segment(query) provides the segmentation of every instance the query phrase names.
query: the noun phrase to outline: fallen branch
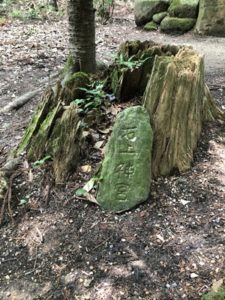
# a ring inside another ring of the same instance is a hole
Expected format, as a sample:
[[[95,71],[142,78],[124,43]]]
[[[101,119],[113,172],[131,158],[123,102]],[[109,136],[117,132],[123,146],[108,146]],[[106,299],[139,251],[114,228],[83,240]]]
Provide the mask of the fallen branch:
[[[14,109],[19,108],[25,104],[31,99],[35,96],[40,92],[41,92],[42,88],[39,88],[33,91],[28,92],[21,96],[17,98],[16,99],[5,106],[0,110],[0,113],[3,113],[8,112]]]
[[[49,81],[59,76],[58,72],[56,75],[56,73],[49,77],[44,79],[43,82],[45,83],[44,86],[43,86],[32,91],[30,91],[22,95],[11,102],[9,103],[1,109],[0,108],[0,113],[5,113],[10,111],[14,109],[17,109],[21,107],[34,97],[40,93],[44,88],[47,81],[49,84]]]

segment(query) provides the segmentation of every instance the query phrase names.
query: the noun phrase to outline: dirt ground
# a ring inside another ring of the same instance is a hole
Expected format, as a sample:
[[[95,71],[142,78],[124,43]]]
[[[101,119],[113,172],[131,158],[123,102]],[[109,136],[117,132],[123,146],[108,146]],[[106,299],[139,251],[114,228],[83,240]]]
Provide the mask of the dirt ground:
[[[199,299],[211,286],[213,282],[225,278],[225,124],[213,123],[205,125],[192,168],[188,173],[159,179],[153,182],[150,198],[146,202],[129,212],[115,215],[101,210],[98,206],[82,200],[74,196],[74,191],[82,184],[82,180],[92,175],[81,171],[74,175],[66,185],[54,186],[46,165],[33,170],[32,181],[29,174],[19,172],[13,186],[13,196],[11,200],[13,211],[13,223],[9,217],[0,229],[0,299],[5,300],[63,299],[68,300],[92,300],[131,299],[162,300]],[[66,20],[62,13],[48,15],[45,19],[22,19],[8,18],[0,28],[0,102],[2,107],[20,95],[46,85],[48,78],[61,70],[66,59],[68,38]],[[109,62],[121,42],[130,39],[153,40],[160,43],[167,43],[191,45],[205,56],[206,80],[217,103],[225,110],[225,39],[213,37],[199,37],[191,33],[180,36],[170,36],[158,32],[148,33],[136,28],[133,19],[132,13],[125,7],[120,5],[117,9],[112,23],[104,25],[97,23],[96,39],[98,59]],[[6,159],[7,153],[17,145],[36,106],[40,99],[40,94],[16,111],[0,114],[0,166]],[[91,162],[99,159],[98,151],[92,150],[90,158]],[[82,161],[80,165],[88,165],[90,161]]]

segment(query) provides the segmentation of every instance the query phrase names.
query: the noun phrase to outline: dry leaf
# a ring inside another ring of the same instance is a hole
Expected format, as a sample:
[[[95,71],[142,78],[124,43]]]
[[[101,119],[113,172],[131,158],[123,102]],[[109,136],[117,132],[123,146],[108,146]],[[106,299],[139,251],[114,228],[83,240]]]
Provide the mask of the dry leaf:
[[[212,286],[212,290],[217,293],[219,288],[223,285],[223,279],[221,279],[219,280],[214,282]]]
[[[98,204],[97,200],[96,199],[92,194],[88,193],[86,194],[85,195],[86,199],[91,202],[97,204]]]
[[[101,148],[104,142],[105,141],[99,141],[95,143],[94,148],[98,150]]]
[[[26,159],[23,163],[23,168],[26,170],[30,169],[29,168],[29,164],[27,160]]]
[[[120,113],[121,109],[121,108],[117,106],[111,106],[110,109],[111,114],[113,115],[117,115],[119,111]]]
[[[33,178],[34,178],[32,170],[30,168],[28,175],[28,182],[33,182]]]
[[[89,173],[93,170],[92,169],[91,165],[84,165],[80,167],[80,170],[85,173]]]
[[[107,134],[111,132],[112,128],[110,126],[109,128],[103,129],[99,129],[98,131],[103,134]]]

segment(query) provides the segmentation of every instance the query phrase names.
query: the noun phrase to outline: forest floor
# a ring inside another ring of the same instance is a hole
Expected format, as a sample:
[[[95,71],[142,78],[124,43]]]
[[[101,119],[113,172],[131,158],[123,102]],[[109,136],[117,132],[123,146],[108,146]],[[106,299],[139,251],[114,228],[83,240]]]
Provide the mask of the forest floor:
[[[157,179],[153,182],[150,197],[146,202],[129,212],[115,215],[101,210],[98,206],[77,198],[73,193],[81,184],[83,179],[91,177],[88,168],[81,168],[92,163],[98,156],[98,149],[91,151],[90,161],[82,161],[80,170],[66,185],[54,186],[46,165],[31,169],[30,173],[19,171],[12,187],[12,195],[13,220],[7,219],[0,229],[0,300],[68,299],[85,300],[135,299],[161,300],[200,299],[213,283],[225,277],[225,124],[215,123],[205,125],[191,170],[184,174]],[[48,78],[61,70],[66,59],[68,37],[66,19],[63,13],[48,13],[41,19],[15,18],[16,12],[14,7],[9,17],[0,18],[0,102],[2,107],[20,95],[46,85]],[[158,32],[148,33],[136,28],[134,23],[132,14],[126,6],[120,6],[116,11],[113,22],[105,25],[97,24],[97,58],[109,63],[121,42],[130,39],[153,40],[160,43],[167,43],[191,45],[205,56],[206,80],[217,103],[225,109],[225,38],[198,37],[191,33],[180,36],[170,36]],[[19,110],[0,114],[0,167],[5,162],[8,152],[18,144],[37,104],[40,100],[40,93]],[[17,10],[27,10],[26,1],[17,1]],[[94,133],[97,140],[106,139],[103,131]],[[119,111],[121,107],[114,107],[114,113]]]

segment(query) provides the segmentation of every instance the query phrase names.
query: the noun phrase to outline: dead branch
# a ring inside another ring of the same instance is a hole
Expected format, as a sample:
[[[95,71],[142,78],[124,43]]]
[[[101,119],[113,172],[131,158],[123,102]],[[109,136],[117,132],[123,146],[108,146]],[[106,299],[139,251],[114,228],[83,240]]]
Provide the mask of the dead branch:
[[[30,91],[22,95],[6,105],[1,109],[0,108],[0,113],[5,113],[10,111],[14,109],[18,109],[21,107],[34,97],[43,91],[46,85],[46,81],[48,84],[52,84],[53,82],[50,83],[50,81],[54,79],[60,75],[55,73],[53,75],[47,78],[45,78],[42,82],[45,84],[42,86],[32,91]]]

